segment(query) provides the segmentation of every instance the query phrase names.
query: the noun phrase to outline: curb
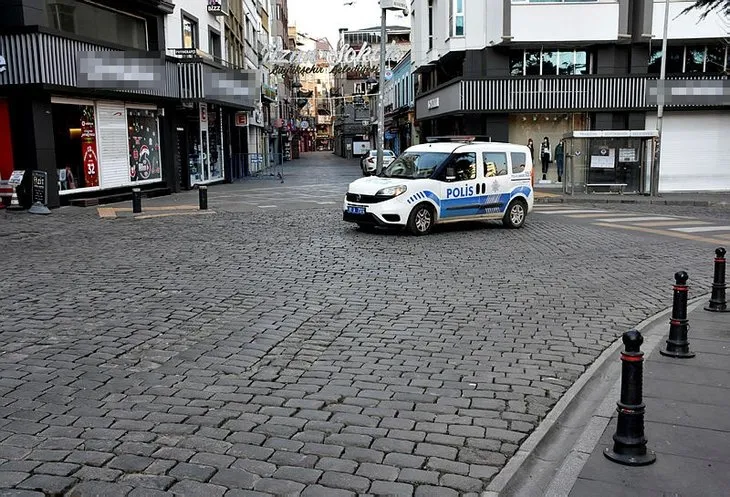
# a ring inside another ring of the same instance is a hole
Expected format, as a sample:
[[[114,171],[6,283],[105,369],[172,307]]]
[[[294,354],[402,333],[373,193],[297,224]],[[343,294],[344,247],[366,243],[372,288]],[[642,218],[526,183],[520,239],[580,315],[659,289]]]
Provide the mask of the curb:
[[[598,204],[602,203],[611,204],[638,204],[657,205],[680,206],[707,207],[723,208],[730,209],[730,202],[726,201],[686,200],[670,200],[654,199],[642,200],[638,198],[573,198],[569,196],[541,197],[535,196],[535,204],[555,204],[565,203],[569,204],[573,203],[578,204]]]
[[[481,494],[481,497],[500,497],[509,486],[515,483],[516,477],[530,459],[563,417],[568,409],[574,406],[576,398],[581,394],[589,381],[606,365],[608,360],[613,358],[623,344],[620,337],[606,349],[597,358],[565,393],[529,437],[525,440],[517,451]],[[608,394],[591,416],[588,423],[568,452],[564,461],[550,480],[544,496],[557,497],[567,495],[564,490],[572,487],[586,461],[612,417],[620,384],[620,377],[613,381]],[[639,331],[652,325],[658,324],[659,320],[672,313],[672,305],[656,314],[643,320],[633,328]],[[645,339],[645,348],[641,348],[647,356],[661,340],[661,335],[655,334]],[[707,299],[710,293],[706,293],[688,301],[688,313]]]

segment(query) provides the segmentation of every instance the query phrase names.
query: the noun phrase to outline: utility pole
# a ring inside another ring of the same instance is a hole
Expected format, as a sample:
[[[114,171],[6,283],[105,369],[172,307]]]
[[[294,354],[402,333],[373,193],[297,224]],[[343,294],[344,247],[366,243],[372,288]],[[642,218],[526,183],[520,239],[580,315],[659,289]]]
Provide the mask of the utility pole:
[[[668,28],[669,16],[669,0],[665,0],[665,7],[661,59],[660,70],[660,74],[657,86],[657,99],[657,119],[658,145],[654,162],[651,190],[651,196],[659,196],[659,182],[662,139],[662,125],[664,108],[664,104],[666,93],[665,85],[666,73],[667,49]]]
[[[387,16],[387,10],[381,5],[381,25],[380,48],[379,80],[378,101],[378,114],[377,125],[378,129],[377,150],[376,175],[380,174],[382,170],[383,164],[384,136],[384,105],[383,100],[384,96],[385,74],[385,70],[386,56],[385,52],[387,41],[387,32],[386,28]]]

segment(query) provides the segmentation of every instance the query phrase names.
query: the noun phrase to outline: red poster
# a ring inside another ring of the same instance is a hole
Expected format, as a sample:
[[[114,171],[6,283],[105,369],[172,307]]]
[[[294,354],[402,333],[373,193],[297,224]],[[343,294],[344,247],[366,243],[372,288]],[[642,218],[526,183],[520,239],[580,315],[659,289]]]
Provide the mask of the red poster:
[[[84,180],[84,187],[92,187],[99,186],[99,168],[96,141],[96,135],[93,106],[84,106],[82,113],[81,134]]]

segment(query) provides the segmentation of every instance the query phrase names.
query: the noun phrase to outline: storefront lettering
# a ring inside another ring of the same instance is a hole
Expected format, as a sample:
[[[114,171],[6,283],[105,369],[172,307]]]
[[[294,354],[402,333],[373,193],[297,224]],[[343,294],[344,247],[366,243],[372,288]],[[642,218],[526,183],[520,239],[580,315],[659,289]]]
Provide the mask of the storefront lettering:
[[[427,108],[430,110],[436,108],[438,108],[440,104],[440,101],[438,97],[431,99],[427,101]]]

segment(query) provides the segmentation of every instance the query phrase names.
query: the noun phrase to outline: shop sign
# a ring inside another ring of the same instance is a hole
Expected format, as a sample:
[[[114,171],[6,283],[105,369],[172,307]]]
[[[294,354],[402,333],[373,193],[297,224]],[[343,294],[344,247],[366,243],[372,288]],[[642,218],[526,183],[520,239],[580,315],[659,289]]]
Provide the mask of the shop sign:
[[[244,111],[240,111],[242,112],[236,112],[235,117],[235,125],[238,127],[244,127],[248,126],[248,113]]]
[[[0,55],[0,74],[6,71],[7,69],[7,63],[5,57],[2,55]]]
[[[403,11],[404,15],[408,15],[408,10],[409,8],[408,4],[408,0],[380,0],[380,8],[386,10],[399,10]]]
[[[440,101],[439,97],[437,97],[431,99],[427,101],[427,109],[429,110],[437,108],[440,106]]]
[[[81,140],[83,163],[84,187],[94,187],[99,186],[99,175],[96,136],[96,129],[94,111],[94,106],[82,106],[81,136]]]
[[[173,49],[175,57],[176,56],[193,56],[197,55],[197,49],[193,48],[175,48]]]
[[[121,89],[138,90],[142,89],[147,90],[165,91],[164,84],[166,80],[166,68],[162,59],[139,52],[97,51],[88,51],[86,52],[78,52],[77,79],[79,88]]]
[[[47,172],[43,171],[35,170],[32,173],[32,190],[31,195],[32,199],[32,203],[40,203],[45,206],[48,203],[47,198]]]
[[[275,100],[277,96],[277,91],[275,88],[268,86],[270,85],[263,84],[262,87],[262,92],[263,96],[272,100]]]
[[[262,56],[263,63],[272,66],[271,74],[315,74],[330,73],[334,74],[353,73],[367,73],[378,70],[380,55],[380,46],[372,46],[366,42],[357,49],[343,43],[337,50],[321,50],[295,51],[284,49],[281,40],[277,38],[276,45],[269,47],[263,51]],[[392,42],[385,47],[386,59],[399,61],[408,53],[409,47]]]
[[[25,171],[23,170],[14,170],[11,174],[10,178],[8,179],[8,183],[9,185],[17,187],[18,186],[22,183],[24,176]]]
[[[208,0],[207,12],[215,16],[228,15],[228,11],[227,0]]]

